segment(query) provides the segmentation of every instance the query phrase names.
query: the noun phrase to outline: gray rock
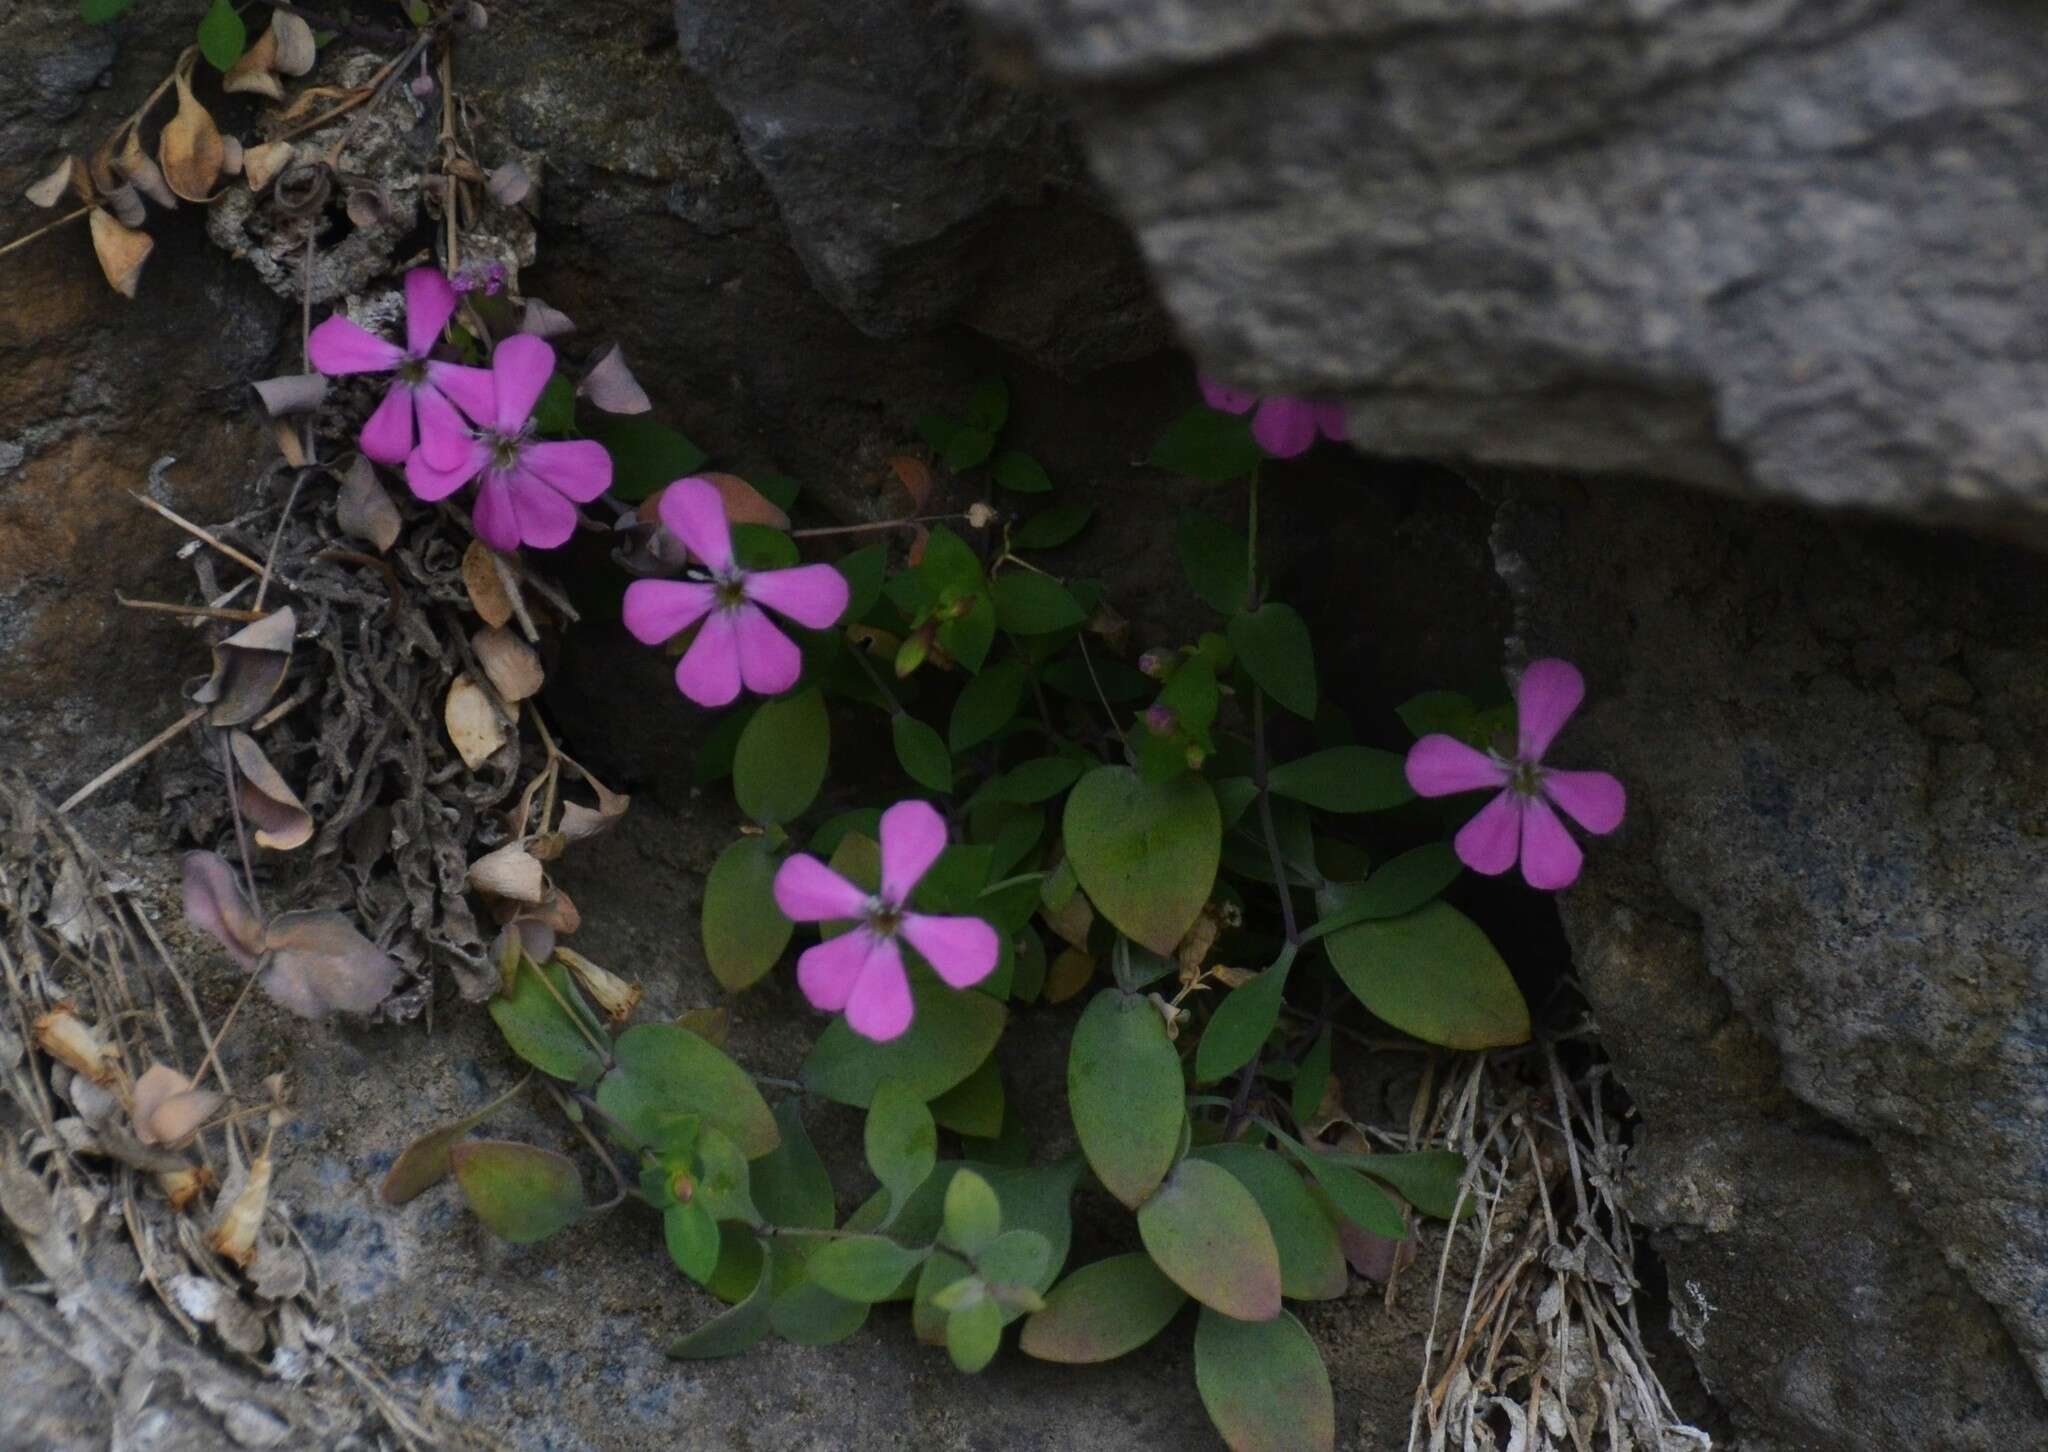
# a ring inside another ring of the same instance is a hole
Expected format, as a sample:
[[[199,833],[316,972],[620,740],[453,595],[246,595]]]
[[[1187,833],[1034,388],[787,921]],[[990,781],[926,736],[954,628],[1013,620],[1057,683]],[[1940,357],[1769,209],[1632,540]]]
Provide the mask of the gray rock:
[[[1075,94],[1095,171],[1134,228],[1174,318],[1211,371],[1266,391],[1344,396],[1355,435],[1383,451],[1642,475],[1809,501],[1998,524],[2036,536],[2048,489],[2048,297],[2039,286],[2048,188],[2033,160],[2048,137],[2048,62],[2032,12],[1999,0],[1617,3],[1613,0],[1333,0],[1191,6],[1179,0],[967,0],[993,29]]]
[[[1632,803],[1620,837],[1590,850],[1583,884],[1560,899],[1587,994],[1647,1125],[1634,1202],[1667,1259],[1682,1325],[1709,1385],[1755,1430],[1790,1447],[1996,1449],[2040,1445],[2048,1416],[2037,1382],[2048,1373],[2048,930],[2040,900],[2048,771],[2041,752],[2048,608],[2029,561],[2004,549],[1682,499],[1644,510],[1637,488],[1604,485],[1510,493],[1494,541],[1530,654],[1565,653],[1585,668],[1591,702],[1557,748],[1560,765],[1602,765],[1624,778]]]

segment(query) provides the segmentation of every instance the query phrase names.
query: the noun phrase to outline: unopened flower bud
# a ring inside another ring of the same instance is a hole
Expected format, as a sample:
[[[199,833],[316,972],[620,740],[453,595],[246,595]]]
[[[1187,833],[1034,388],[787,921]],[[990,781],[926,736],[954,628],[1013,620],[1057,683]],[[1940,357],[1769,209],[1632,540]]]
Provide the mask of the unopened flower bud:
[[[905,639],[897,649],[894,666],[896,676],[901,679],[909,677],[924,664],[930,652],[932,637],[928,626],[915,632]]]
[[[678,1170],[672,1176],[669,1187],[671,1194],[678,1204],[688,1204],[694,1196],[695,1184],[693,1179],[686,1171]]]
[[[643,995],[642,988],[615,975],[573,950],[558,944],[555,950],[555,959],[568,967],[578,984],[614,1022],[624,1023],[632,1015]]]
[[[1200,770],[1207,758],[1206,752],[1198,746],[1191,743],[1187,747],[1185,753],[1185,760],[1189,770]]]
[[[1174,709],[1162,703],[1156,703],[1147,709],[1144,718],[1147,729],[1157,736],[1171,735],[1178,728],[1178,715]]]
[[[239,1266],[246,1267],[254,1257],[258,1235],[266,1210],[272,1172],[272,1162],[267,1154],[257,1157],[251,1164],[247,1180],[240,1192],[226,1208],[208,1237],[209,1243],[216,1252]]]
[[[202,1191],[213,1184],[214,1177],[210,1169],[202,1166],[180,1170],[160,1172],[158,1181],[174,1211],[182,1213]]]
[[[972,528],[985,529],[995,523],[1000,513],[992,506],[984,502],[975,502],[966,511],[967,521]]]
[[[959,598],[952,602],[945,613],[947,618],[956,619],[963,619],[971,613],[978,601],[978,595],[967,595]]]
[[[38,1045],[48,1055],[100,1085],[111,1085],[121,1078],[120,1061],[114,1047],[101,1041],[93,1027],[78,1017],[67,1001],[35,1019],[34,1030]]]
[[[1157,650],[1148,650],[1141,654],[1137,663],[1138,670],[1147,677],[1162,682],[1168,679],[1172,671],[1173,658],[1168,652]]]

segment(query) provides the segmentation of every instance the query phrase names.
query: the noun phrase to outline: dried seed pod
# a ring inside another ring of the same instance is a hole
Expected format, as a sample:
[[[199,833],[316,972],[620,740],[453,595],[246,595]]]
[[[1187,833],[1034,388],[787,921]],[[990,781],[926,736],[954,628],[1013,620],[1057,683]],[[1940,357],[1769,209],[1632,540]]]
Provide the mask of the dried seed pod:
[[[113,1046],[102,1041],[93,1027],[80,1018],[67,1001],[36,1018],[34,1025],[36,1041],[43,1052],[96,1083],[105,1086],[120,1082],[122,1074],[118,1052]]]
[[[75,175],[82,175],[82,165],[75,156],[63,156],[52,171],[28,187],[23,194],[33,205],[46,209],[52,207],[73,187]]]
[[[468,885],[481,892],[522,903],[539,904],[546,895],[545,876],[541,863],[517,841],[494,850],[472,863],[468,871]]]
[[[243,174],[245,154],[243,146],[237,137],[229,134],[222,137],[223,156],[222,167],[223,174],[233,176]]]
[[[158,166],[143,149],[135,130],[131,129],[126,133],[124,146],[114,162],[115,169],[149,200],[166,209],[175,209],[178,200],[168,187]]]
[[[202,1191],[212,1186],[214,1179],[212,1171],[205,1166],[162,1172],[158,1174],[158,1183],[165,1193],[174,1211],[183,1213]]]
[[[293,161],[295,150],[291,143],[279,141],[268,143],[247,149],[243,159],[243,177],[251,191],[260,193]]]
[[[378,479],[373,464],[366,456],[358,455],[344,479],[337,497],[337,522],[345,532],[372,545],[380,554],[390,549],[401,533],[402,518],[395,504]]]
[[[224,92],[258,94],[274,101],[282,101],[284,93],[278,74],[278,42],[274,27],[263,31],[225,73],[222,83]]]
[[[123,226],[132,229],[140,227],[146,216],[141,196],[135,187],[124,182],[104,192],[102,199],[103,205]]]
[[[444,707],[444,723],[452,743],[466,765],[474,771],[506,744],[510,738],[487,694],[465,673],[452,682]],[[516,713],[516,703],[509,708]]]
[[[210,201],[223,166],[225,148],[220,133],[210,113],[194,96],[187,73],[181,71],[175,78],[179,109],[160,134],[157,160],[168,186],[178,197],[198,204]]]
[[[504,700],[511,702],[524,700],[536,694],[544,683],[544,673],[538,654],[523,640],[503,627],[493,627],[476,633],[472,638],[472,647],[490,682]]]
[[[259,1232],[266,1212],[272,1172],[272,1161],[266,1152],[253,1161],[238,1194],[227,1204],[208,1237],[208,1242],[215,1251],[238,1266],[246,1267],[254,1256]]]
[[[622,1023],[629,1019],[643,997],[642,988],[613,974],[572,949],[558,945],[554,954],[555,959],[568,967],[577,982],[602,1011],[615,1022]]]
[[[275,69],[285,76],[298,77],[309,73],[317,59],[317,46],[314,33],[309,23],[300,16],[281,9],[272,11],[270,32],[275,42]]]
[[[119,294],[131,299],[136,296],[141,271],[155,244],[147,234],[126,225],[104,208],[94,207],[89,216],[89,225],[96,256],[110,286]]]

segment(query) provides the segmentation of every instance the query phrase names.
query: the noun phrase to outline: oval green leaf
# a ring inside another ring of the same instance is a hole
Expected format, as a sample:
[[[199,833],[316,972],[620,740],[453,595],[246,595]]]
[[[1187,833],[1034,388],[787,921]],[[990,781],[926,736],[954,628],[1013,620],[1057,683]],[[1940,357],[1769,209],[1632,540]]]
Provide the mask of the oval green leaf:
[[[1315,720],[1318,695],[1317,675],[1311,638],[1305,622],[1295,610],[1283,604],[1270,603],[1257,610],[1237,613],[1230,619],[1227,634],[1240,664],[1269,697],[1290,711],[1311,721]]]
[[[948,742],[952,752],[962,752],[992,737],[1015,716],[1028,684],[1029,670],[1022,661],[1006,660],[990,668],[967,683],[956,701],[949,721]]]
[[[997,457],[994,464],[994,475],[997,483],[1006,489],[1023,493],[1045,493],[1052,489],[1052,481],[1043,466],[1031,456],[1020,451],[1011,450]]]
[[[1261,971],[1253,980],[1231,990],[1204,1029],[1197,1051],[1196,1080],[1203,1083],[1214,1083],[1249,1062],[1270,1035],[1278,1021],[1292,958]]]
[[[1193,1150],[1193,1156],[1222,1166],[1251,1192],[1270,1228],[1279,1254],[1282,1292],[1285,1297],[1301,1300],[1333,1299],[1343,1295],[1350,1284],[1336,1220],[1311,1192],[1303,1178],[1283,1157],[1271,1150],[1246,1143],[1222,1143]]]
[[[990,1183],[977,1172],[963,1167],[954,1174],[945,1191],[940,1238],[949,1247],[970,1261],[998,1237],[1002,1221],[1002,1208],[998,1197]]]
[[[906,712],[899,711],[892,717],[892,737],[899,762],[911,778],[932,791],[950,793],[953,785],[953,761],[945,742],[934,728]]]
[[[1406,780],[1404,755],[1365,746],[1350,745],[1330,748],[1273,768],[1268,777],[1270,791],[1324,810],[1351,813],[1386,810],[1414,799],[1415,793]]]
[[[778,1249],[771,1244],[761,1252],[762,1262],[751,1291],[740,1301],[708,1322],[681,1336],[668,1347],[667,1355],[678,1360],[713,1359],[740,1354],[758,1344],[771,1330],[770,1312],[774,1285],[773,1261]]]
[[[830,1292],[815,1283],[808,1274],[808,1255],[786,1241],[777,1246],[783,1252],[770,1263],[776,1278],[770,1310],[771,1326],[777,1334],[799,1345],[822,1346],[839,1342],[856,1333],[867,1319],[870,1308],[866,1302],[849,1301]]]
[[[881,1044],[855,1034],[841,1017],[828,1026],[803,1064],[802,1079],[808,1090],[856,1108],[869,1106],[876,1087],[885,1079],[898,1078],[915,1094],[929,1102],[964,1080],[988,1058],[1008,1018],[1004,1005],[975,990],[951,990],[921,964],[908,967],[915,1012],[911,1027],[897,1038]]]
[[[604,1070],[604,1061],[585,1026],[580,1028],[563,1006],[577,1003],[577,995],[565,969],[556,963],[541,968],[523,959],[509,990],[491,999],[487,1008],[511,1048],[521,1059],[551,1076],[581,1086],[593,1083]]]
[[[790,1096],[775,1107],[774,1118],[781,1140],[774,1150],[751,1163],[751,1182],[754,1201],[769,1223],[779,1226],[830,1230],[836,1222],[836,1198],[829,1174],[803,1123],[798,1096]]]
[[[776,1121],[750,1076],[726,1055],[690,1030],[671,1024],[641,1024],[627,1030],[614,1045],[615,1066],[598,1085],[598,1108],[644,1145],[661,1145],[671,1122],[692,1117],[724,1133],[749,1160],[770,1153],[780,1141]]]
[[[1048,576],[1021,569],[1012,569],[1001,574],[992,584],[998,626],[1016,635],[1043,635],[1083,624],[1087,617],[1074,597],[1059,583]]]
[[[1199,511],[1186,510],[1179,517],[1176,528],[1176,541],[1180,559],[1189,581],[1198,596],[1212,608],[1229,617],[1245,607],[1249,596],[1249,544],[1244,535]]]
[[[778,864],[768,838],[748,835],[733,843],[721,853],[706,880],[702,916],[702,934],[708,964],[717,980],[729,991],[741,991],[759,980],[774,966],[788,945],[795,925],[782,914],[773,897],[773,881]]]
[[[1172,1167],[1186,1114],[1180,1059],[1167,1035],[1162,1017],[1147,999],[1112,988],[1103,990],[1091,1002],[1077,1025],[1068,1058],[1068,1089],[1071,1112],[1083,1153],[1106,1189],[1127,1206],[1135,1208],[1155,1191]]]
[[[763,703],[748,722],[736,745],[733,765],[734,791],[741,809],[753,820],[768,826],[788,822],[802,813],[814,800],[823,783],[829,762],[830,725],[822,694],[814,688]]]
[[[1015,528],[1011,535],[1011,548],[1016,549],[1046,549],[1065,544],[1079,534],[1093,515],[1093,505],[1069,503],[1054,506],[1038,513]]]
[[[1141,1241],[1161,1271],[1199,1302],[1242,1320],[1269,1320],[1280,1313],[1282,1290],[1278,1251],[1271,1231],[1252,1194],[1224,1168],[1200,1159],[1183,1160],[1161,1188],[1137,1210]]]
[[[1195,1371],[1198,1391],[1211,1420],[1231,1452],[1331,1452],[1336,1438],[1334,1398],[1325,1365],[1311,1337],[1290,1313],[1260,1323],[1237,1320],[1204,1309],[1195,1335]]]
[[[891,1198],[892,1207],[900,1207],[930,1175],[936,1163],[937,1130],[932,1113],[924,1101],[899,1080],[885,1079],[873,1095],[865,1125],[864,1142],[868,1164]]]
[[[999,1349],[1003,1324],[1001,1308],[993,1299],[984,1296],[947,1315],[945,1336],[948,1353],[957,1370],[969,1374],[977,1373],[985,1367]]]
[[[1530,1012],[1504,961],[1480,927],[1440,899],[1402,917],[1362,922],[1328,936],[1327,954],[1345,984],[1364,1006],[1391,1025],[1422,1040],[1458,1050],[1476,1050],[1524,1043],[1530,1036]]]
[[[1071,1274],[1047,1293],[1045,1308],[1026,1319],[1020,1336],[1020,1350],[1037,1359],[1070,1364],[1087,1364],[1112,1360],[1146,1344],[1168,1325],[1188,1296],[1161,1272],[1147,1254],[1135,1252],[1098,1261]]]
[[[810,1252],[808,1272],[814,1283],[832,1294],[851,1301],[870,1303],[889,1297],[908,1274],[924,1261],[927,1252],[906,1247],[880,1236],[857,1236],[827,1241]]]
[[[1130,938],[1160,954],[1172,954],[1212,892],[1221,855],[1221,818],[1215,797],[1206,780],[1191,774],[1165,782],[1147,782],[1127,766],[1101,766],[1079,779],[1067,798],[1062,822],[1066,849],[1081,884],[1099,911]]]
[[[449,1161],[467,1202],[487,1228],[505,1240],[521,1244],[539,1241],[580,1219],[585,1211],[583,1192],[573,1163],[561,1154],[532,1145],[508,1141],[470,1140],[453,1146]]]
[[[716,1220],[703,1206],[692,1203],[671,1204],[663,1213],[664,1240],[673,1261],[688,1277],[700,1284],[708,1282],[716,1272],[721,1250],[721,1234]]]

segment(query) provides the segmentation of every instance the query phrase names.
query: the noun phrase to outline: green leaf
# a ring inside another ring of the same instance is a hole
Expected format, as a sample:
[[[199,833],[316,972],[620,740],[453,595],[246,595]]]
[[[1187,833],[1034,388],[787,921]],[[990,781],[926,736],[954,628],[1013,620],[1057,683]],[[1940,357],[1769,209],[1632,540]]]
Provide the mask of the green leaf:
[[[789,942],[795,927],[776,905],[772,889],[777,863],[772,844],[763,836],[742,837],[722,851],[706,879],[702,911],[702,935],[708,966],[724,988],[735,993],[753,985],[776,964]]]
[[[1195,1373],[1198,1392],[1214,1426],[1232,1452],[1331,1452],[1337,1442],[1334,1399],[1326,1368],[1312,1338],[1290,1312],[1262,1322],[1238,1320],[1204,1309],[1195,1334]]]
[[[986,380],[978,384],[965,409],[965,421],[971,427],[991,433],[999,432],[1007,421],[1009,414],[1009,392],[1005,382],[998,378]]]
[[[199,23],[196,37],[199,49],[210,64],[224,72],[240,59],[246,47],[247,35],[245,24],[229,0],[213,0],[212,5]]]
[[[765,525],[750,523],[735,523],[730,526],[735,561],[744,570],[770,570],[796,567],[801,557],[795,542],[788,534]]]
[[[930,1102],[931,1117],[941,1126],[961,1135],[992,1139],[1001,1133],[1004,1119],[1005,1097],[999,1069],[992,1054],[983,1064],[959,1084]]]
[[[759,1284],[765,1260],[763,1243],[754,1232],[753,1225],[728,1222],[719,1224],[720,1252],[717,1264],[708,1280],[702,1283],[705,1289],[729,1305],[736,1304],[747,1297]]]
[[[1017,635],[1045,635],[1085,623],[1087,616],[1070,593],[1056,581],[1047,576],[1022,569],[1011,569],[1001,574],[991,586],[999,628]]]
[[[856,1035],[840,1017],[822,1033],[802,1068],[802,1081],[810,1091],[855,1107],[868,1107],[877,1086],[886,1078],[899,1078],[915,1094],[929,1102],[965,1079],[987,1059],[1008,1019],[1005,1006],[982,993],[949,989],[924,965],[911,965],[909,971],[915,1014],[910,1028],[897,1038],[881,1044]]]
[[[1463,870],[1449,842],[1435,842],[1409,851],[1384,864],[1362,884],[1332,884],[1317,894],[1319,919],[1305,936],[1305,942],[1366,920],[1400,917],[1411,913],[1442,892]]]
[[[987,460],[994,447],[995,439],[991,432],[971,427],[961,427],[952,432],[942,453],[945,463],[956,472],[974,467]]]
[[[536,433],[546,437],[561,438],[575,434],[575,387],[565,375],[558,371],[551,375],[536,404],[532,418]]]
[[[1288,1141],[1288,1149],[1308,1171],[1328,1198],[1337,1214],[1359,1228],[1389,1239],[1406,1239],[1407,1230],[1400,1208],[1385,1189],[1352,1170],[1333,1162],[1325,1155]]]
[[[731,775],[738,741],[758,708],[755,704],[733,708],[717,716],[703,737],[692,768],[693,785],[705,786]]]
[[[1458,910],[1439,900],[1403,917],[1362,922],[1327,937],[1328,958],[1348,988],[1364,1006],[1391,1025],[1428,1042],[1462,1051],[1523,1044],[1530,1036],[1529,1010],[1505,963],[1484,932]]]
[[[1012,549],[1050,549],[1065,544],[1077,536],[1092,518],[1093,505],[1068,503],[1053,506],[1035,514],[1011,531],[1010,542]]]
[[[1170,955],[1193,923],[1214,888],[1221,849],[1221,820],[1215,797],[1205,780],[1192,774],[1164,783],[1148,783],[1128,767],[1102,766],[1083,777],[1068,796],[1063,819],[1065,846],[1083,887],[1098,910],[1130,938],[1156,952]]]
[[[415,1138],[399,1155],[380,1186],[379,1196],[385,1204],[395,1206],[407,1203],[449,1175],[451,1150],[472,1129],[503,1107],[525,1087],[528,1079],[522,1078],[518,1083],[469,1114],[433,1129]]]
[[[760,1342],[771,1330],[770,1312],[775,1280],[773,1261],[778,1252],[776,1246],[763,1247],[760,1267],[753,1286],[744,1299],[711,1320],[678,1338],[668,1348],[667,1355],[678,1360],[714,1359],[741,1354]]]
[[[850,595],[848,606],[841,621],[852,623],[861,621],[881,598],[887,576],[890,549],[884,544],[874,544],[850,553],[832,562],[848,583]]]
[[[720,1050],[687,1029],[672,1024],[650,1023],[630,1027],[614,1044],[615,1067],[597,1086],[598,1107],[643,1146],[661,1146],[676,1119],[692,1117],[728,1136],[750,1160],[775,1150],[780,1137],[775,1119],[749,1075]]]
[[[812,1250],[807,1267],[812,1280],[823,1289],[844,1299],[869,1303],[887,1298],[910,1272],[923,1263],[927,1252],[906,1247],[880,1236],[859,1236],[828,1241]]]
[[[969,673],[978,673],[985,661],[998,629],[996,612],[990,596],[985,591],[975,599],[967,616],[945,620],[937,629],[937,643]]]
[[[1174,1163],[1185,1117],[1184,1089],[1180,1063],[1161,1016],[1149,1000],[1111,988],[1096,994],[1076,1027],[1068,1059],[1068,1095],[1077,1137],[1089,1164],[1110,1194],[1134,1209],[1153,1193]]]
[[[1148,461],[1155,467],[1213,483],[1248,477],[1263,460],[1264,454],[1251,435],[1248,420],[1199,406],[1176,418],[1155,446]],[[1242,605],[1242,596],[1226,608],[1235,609]]]
[[[1181,513],[1176,524],[1176,543],[1182,566],[1196,594],[1207,604],[1228,617],[1246,608],[1250,597],[1249,544],[1244,535],[1198,510],[1186,510]]]
[[[750,1164],[753,1198],[768,1223],[786,1227],[830,1229],[836,1222],[836,1199],[830,1177],[806,1130],[801,1114],[799,1099],[793,1096],[776,1105],[773,1116],[781,1139],[775,1149]]]
[[[1463,740],[1479,711],[1472,699],[1461,693],[1449,691],[1430,691],[1418,694],[1396,708],[1397,714],[1417,739],[1432,734],[1447,734]]]
[[[517,1244],[537,1242],[579,1220],[586,1211],[582,1188],[573,1163],[561,1154],[532,1145],[500,1140],[468,1140],[454,1146],[449,1156],[454,1175],[471,1209],[493,1234]]]
[[[1333,1053],[1333,1030],[1326,1023],[1314,1044],[1301,1060],[1292,1089],[1290,1106],[1297,1122],[1305,1122],[1315,1114],[1320,1105],[1331,1073]]]
[[[1334,1299],[1345,1294],[1349,1280],[1336,1220],[1313,1195],[1299,1173],[1286,1160],[1272,1150],[1245,1143],[1222,1143],[1195,1149],[1193,1156],[1222,1166],[1251,1192],[1273,1235],[1279,1257],[1282,1292],[1288,1298],[1304,1300]]]
[[[1297,612],[1284,604],[1270,603],[1255,611],[1234,614],[1228,625],[1228,636],[1238,659],[1255,683],[1280,705],[1311,722],[1316,716],[1318,690],[1313,650],[1308,627]]]
[[[1021,661],[1007,660],[987,669],[966,684],[955,703],[949,724],[948,739],[950,749],[955,753],[963,752],[991,738],[1015,717],[1028,685],[1029,670]]]
[[[937,1160],[937,1127],[926,1103],[899,1080],[886,1079],[875,1088],[866,1122],[864,1140],[867,1163],[898,1208],[930,1176]]]
[[[564,967],[553,963],[543,969],[524,959],[508,992],[489,1000],[489,1012],[510,1046],[521,1059],[553,1077],[581,1086],[595,1082],[606,1066],[604,1060],[587,1035],[565,1011],[561,1002],[576,1003],[578,996]]]
[[[1046,1238],[1031,1230],[1005,1230],[977,1255],[977,1268],[983,1279],[992,1286],[1032,1288],[1039,1284],[1047,1272],[1052,1249]]]
[[[1006,489],[1021,493],[1043,493],[1052,491],[1053,484],[1045,469],[1030,455],[1020,451],[1011,450],[996,458],[993,470],[996,482]]]
[[[1029,805],[1047,800],[1065,790],[1078,779],[1085,761],[1077,756],[1054,756],[1033,759],[1019,764],[991,783],[991,792],[1004,801]]]
[[[1219,1166],[1200,1159],[1183,1159],[1159,1190],[1137,1210],[1141,1242],[1161,1271],[1199,1302],[1242,1320],[1268,1320],[1280,1313],[1282,1289],[1277,1246],[1255,1199],[1239,1180]]]
[[[1274,767],[1268,775],[1269,788],[1273,792],[1325,810],[1337,812],[1366,812],[1386,810],[1413,800],[1415,795],[1405,776],[1405,757],[1396,753],[1363,746],[1339,746]]]
[[[116,18],[127,11],[134,4],[134,0],[80,0],[80,17],[86,23],[92,25],[102,25]]]
[[[814,1283],[808,1275],[808,1253],[785,1242],[777,1248],[785,1252],[772,1262],[777,1278],[769,1315],[775,1333],[799,1345],[822,1346],[841,1341],[857,1332],[868,1318],[869,1304],[840,1298]]]
[[[1002,1213],[999,1199],[987,1180],[974,1171],[963,1168],[954,1174],[947,1188],[943,1204],[941,1239],[950,1249],[971,1260],[996,1239],[1001,1229]]]
[[[720,1256],[721,1238],[717,1222],[706,1208],[694,1203],[671,1204],[662,1214],[665,1243],[673,1261],[687,1276],[701,1284],[711,1280]]]
[[[951,793],[953,785],[952,759],[945,742],[931,726],[906,712],[898,711],[892,718],[892,735],[898,760],[910,778],[934,792]]]
[[[1147,1254],[1135,1252],[1102,1260],[1077,1270],[1046,1293],[1046,1307],[1026,1320],[1020,1338],[1020,1350],[1036,1359],[1069,1364],[1087,1364],[1113,1360],[1147,1343],[1163,1330],[1186,1301],[1186,1293],[1160,1272]]]
[[[935,453],[944,454],[953,435],[960,426],[958,422],[945,415],[934,412],[921,415],[915,425],[921,438]]]
[[[734,756],[734,790],[742,811],[755,821],[767,825],[781,825],[800,815],[813,802],[825,779],[830,756],[830,725],[821,691],[813,687],[793,696],[768,700],[760,706],[739,739]]]
[[[699,1173],[694,1201],[717,1221],[738,1221],[750,1226],[762,1224],[762,1218],[751,1198],[748,1162],[736,1144],[714,1126],[706,1125],[700,1130],[697,1149]]]
[[[1456,1213],[1460,1187],[1466,1167],[1463,1155],[1439,1149],[1404,1153],[1364,1155],[1332,1154],[1325,1156],[1331,1162],[1386,1183],[1424,1215],[1448,1220]]]
[[[1203,1030],[1197,1053],[1195,1079],[1203,1083],[1215,1083],[1250,1061],[1269,1037],[1277,1023],[1283,1001],[1284,986],[1292,963],[1291,957],[1264,970],[1249,982],[1231,990]]]
[[[644,415],[610,419],[595,430],[593,437],[607,450],[613,465],[612,495],[629,503],[646,499],[671,483],[696,473],[708,456],[679,431]]]
[[[949,1356],[957,1369],[964,1373],[973,1374],[984,1368],[999,1349],[1003,1322],[1000,1307],[994,1300],[985,1297],[949,1314],[946,1324],[946,1344]]]

